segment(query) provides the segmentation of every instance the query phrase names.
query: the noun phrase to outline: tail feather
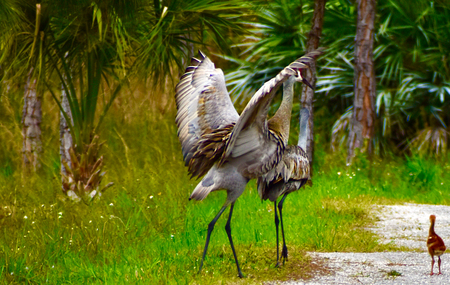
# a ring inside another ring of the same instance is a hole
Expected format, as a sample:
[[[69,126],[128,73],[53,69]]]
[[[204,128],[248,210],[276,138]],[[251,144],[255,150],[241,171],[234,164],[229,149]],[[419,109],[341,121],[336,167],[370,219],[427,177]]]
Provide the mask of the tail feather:
[[[215,190],[215,185],[212,180],[211,183],[206,177],[197,185],[189,198],[189,200],[193,199],[199,201],[205,199],[211,191]]]

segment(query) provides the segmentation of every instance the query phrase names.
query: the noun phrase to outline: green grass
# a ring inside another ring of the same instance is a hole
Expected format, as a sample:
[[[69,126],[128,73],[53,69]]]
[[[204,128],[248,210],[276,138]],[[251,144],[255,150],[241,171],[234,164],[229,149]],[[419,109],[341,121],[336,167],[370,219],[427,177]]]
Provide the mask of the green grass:
[[[395,270],[392,270],[386,273],[386,274],[388,278],[391,277],[395,278],[398,277],[402,275],[403,274]]]
[[[183,163],[172,112],[160,117],[143,110],[134,117],[122,117],[115,113],[106,120],[101,137],[106,140],[104,149],[107,174],[103,183],[114,182],[115,186],[107,190],[101,198],[90,205],[68,201],[61,192],[58,177],[59,165],[57,138],[53,137],[44,141],[45,150],[42,170],[36,175],[22,175],[19,156],[12,151],[20,150],[20,135],[13,136],[16,140],[0,151],[0,265],[1,283],[48,283],[52,284],[71,283],[115,284],[130,283],[163,284],[259,283],[269,280],[284,280],[309,277],[313,269],[305,251],[347,251],[368,252],[397,249],[391,246],[379,244],[376,236],[362,229],[375,221],[369,210],[373,205],[408,201],[422,203],[449,204],[450,200],[448,169],[450,165],[423,158],[372,160],[362,157],[350,167],[346,167],[341,153],[329,154],[324,145],[318,147],[313,186],[287,196],[283,212],[290,260],[280,268],[275,268],[276,253],[273,203],[259,201],[254,181],[250,182],[244,194],[237,201],[231,225],[236,249],[246,280],[239,280],[228,240],[224,228],[228,211],[217,222],[202,272],[197,274],[208,225],[224,203],[226,192],[213,192],[202,202],[188,201],[189,196],[198,181],[190,180]],[[49,121],[43,130],[52,129]],[[7,132],[0,128],[0,136]]]

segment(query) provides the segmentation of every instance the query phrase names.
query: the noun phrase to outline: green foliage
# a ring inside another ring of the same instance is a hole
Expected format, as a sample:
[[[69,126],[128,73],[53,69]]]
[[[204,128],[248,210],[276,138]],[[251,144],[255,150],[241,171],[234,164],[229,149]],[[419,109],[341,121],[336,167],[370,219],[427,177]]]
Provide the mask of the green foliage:
[[[178,71],[183,71],[190,61],[190,57],[194,56],[196,46],[211,47],[218,51],[225,51],[229,53],[234,36],[247,33],[242,27],[242,18],[246,13],[250,5],[234,0],[217,1],[209,0],[183,0],[165,1],[155,1],[151,4],[143,5],[138,12],[139,24],[136,30],[136,39],[139,44],[137,49],[138,57],[137,66],[139,71],[143,70],[144,77],[150,79],[154,83],[159,83],[163,89],[167,75],[171,77]]]
[[[48,10],[36,1],[16,0],[7,0],[0,4],[0,62],[2,69],[0,76],[2,83],[9,86],[16,85],[25,86],[25,81],[30,77],[37,80],[37,86],[39,92],[43,90],[43,81],[47,74],[48,60],[48,41],[50,37],[49,30],[50,30]],[[41,96],[41,92],[37,96]]]
[[[450,8],[449,4],[443,1],[433,2],[422,0],[411,6],[408,0],[385,0],[377,2],[374,55],[377,86],[377,96],[375,102],[375,109],[377,113],[376,132],[374,143],[376,153],[386,155],[392,152],[425,153],[439,156],[447,151],[450,88],[449,83],[450,70],[448,60],[450,44],[446,36],[449,32],[448,20]],[[311,21],[312,11],[311,3],[285,0],[278,0],[255,8],[256,17],[248,26],[253,35],[244,38],[236,47],[241,51],[239,57],[223,56],[235,65],[226,76],[235,102],[244,103],[263,83],[271,78],[291,61],[303,53]],[[335,148],[345,143],[348,130],[348,119],[351,115],[353,101],[354,57],[354,41],[356,30],[356,9],[353,1],[334,0],[326,2],[326,7],[321,45],[327,47],[327,51],[318,61],[318,74],[315,110],[326,108],[334,117],[336,121],[332,130],[332,143]]]
[[[128,19],[128,24],[132,25],[129,15],[116,12],[119,7],[103,5],[93,2],[81,1],[76,3],[53,3],[51,8],[55,13],[51,18],[53,38],[52,53],[53,57],[52,61],[54,69],[58,75],[61,84],[57,84],[58,88],[62,86],[68,100],[70,108],[70,116],[62,109],[74,141],[77,155],[80,155],[91,142],[104,116],[124,83],[124,75],[129,67],[125,63],[125,56],[129,55],[130,36],[122,23]],[[105,104],[99,119],[97,108],[101,92],[102,83],[110,88],[109,93],[109,103]],[[59,103],[58,97],[52,93],[55,100]],[[72,13],[60,13],[70,9]],[[51,92],[51,80],[47,84]]]
[[[141,78],[138,73],[144,74],[143,79],[161,79],[160,83],[169,75],[176,73],[176,67],[180,68],[187,62],[188,50],[193,49],[194,44],[204,44],[211,40],[225,51],[229,45],[227,34],[231,35],[236,32],[243,32],[239,25],[239,17],[244,11],[242,3],[232,0],[217,2],[209,0],[201,1],[134,1],[99,0],[93,1],[60,1],[52,0],[42,1],[37,4],[21,0],[11,0],[0,5],[0,34],[3,40],[0,49],[0,64],[7,67],[2,69],[2,80],[8,88],[15,81],[21,82],[29,71],[39,78],[39,87],[43,92],[43,81],[59,106],[67,122],[74,141],[75,152],[78,157],[87,150],[104,117],[119,91],[131,75]],[[70,108],[70,113],[62,109],[56,90],[61,90],[67,96]],[[99,100],[104,100],[103,110],[98,110]]]
[[[242,40],[242,43],[236,46],[242,51],[238,57],[227,56],[224,58],[237,65],[232,71],[226,74],[227,83],[232,87],[231,91],[235,101],[242,103],[247,97],[252,95],[265,82],[275,76],[279,71],[290,63],[304,54],[306,49],[306,35],[309,30],[312,13],[311,3],[303,3],[300,1],[277,0],[265,6],[255,6],[256,19],[246,24],[252,34]]]
[[[2,80],[9,88],[14,80],[22,81],[25,73],[31,71],[40,79],[39,86],[43,92],[42,82],[58,104],[68,125],[73,141],[73,159],[84,161],[83,157],[93,157],[88,161],[95,163],[102,158],[89,156],[87,153],[92,146],[94,137],[99,134],[102,121],[122,87],[133,76],[143,79],[137,72],[142,72],[145,81],[149,78],[162,81],[169,75],[173,74],[187,62],[188,50],[193,49],[194,43],[203,44],[211,40],[225,51],[229,45],[227,34],[244,31],[239,26],[239,17],[245,10],[240,2],[229,0],[218,3],[210,0],[199,1],[128,1],[107,0],[103,1],[57,1],[53,0],[43,1],[37,4],[21,0],[7,2],[0,6],[0,22],[13,24],[12,29],[7,25],[1,25],[0,36],[5,39],[0,47],[0,64],[8,68],[2,70]],[[70,111],[64,110],[58,96],[61,89],[63,95],[67,96]],[[87,181],[82,182],[71,179],[72,182],[65,181],[64,185],[72,184],[71,188],[81,189]],[[87,168],[96,169],[93,164],[82,170],[70,169],[71,174],[86,172]],[[87,177],[100,177],[95,173],[85,173]],[[103,100],[102,109],[98,109],[100,100]]]
[[[377,97],[375,103],[375,109],[378,115],[376,127],[376,148],[380,153],[399,152],[406,150],[410,153],[444,154],[448,148],[446,141],[447,135],[448,114],[450,89],[449,84],[448,50],[450,46],[445,36],[448,32],[448,18],[450,7],[445,1],[432,2],[421,0],[411,6],[409,1],[399,1],[387,0],[377,2],[377,21],[375,25],[375,40],[374,55],[377,80]],[[355,23],[355,13],[353,4],[342,1],[328,1],[324,27],[323,44],[329,47],[325,65],[318,65],[323,68],[316,86],[318,92],[328,96],[327,106],[333,106],[332,102],[336,102],[334,112],[344,114],[336,123],[332,131],[336,134],[335,141],[345,141],[345,133],[341,132],[344,121],[352,104],[353,84],[353,41],[355,30],[354,25],[338,25],[343,28],[336,32],[337,22]],[[406,147],[399,148],[399,144]]]
[[[432,159],[428,159],[417,156],[410,157],[406,157],[406,171],[405,175],[410,175],[410,181],[413,185],[417,185],[422,191],[426,191],[432,189],[436,187],[437,177],[441,177],[443,175],[441,166]]]

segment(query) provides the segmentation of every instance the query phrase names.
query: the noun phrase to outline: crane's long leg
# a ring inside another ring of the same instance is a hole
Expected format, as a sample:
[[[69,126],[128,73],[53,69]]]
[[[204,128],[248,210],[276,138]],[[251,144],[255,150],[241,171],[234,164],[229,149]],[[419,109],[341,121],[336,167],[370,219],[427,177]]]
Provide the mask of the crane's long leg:
[[[432,256],[431,268],[431,272],[430,275],[433,275],[433,271],[434,263],[435,263],[434,256]]]
[[[276,233],[276,237],[277,255],[277,260],[276,267],[280,266],[279,265],[279,221],[277,213],[277,203],[278,202],[274,201],[274,205],[275,219]]]
[[[238,261],[237,257],[233,243],[231,233],[231,226],[230,226],[232,214],[234,206],[234,203],[232,203],[230,209],[230,211],[226,226],[225,227],[228,237],[233,253],[235,260],[238,272],[239,277],[241,278],[245,277],[244,276],[241,271]]]
[[[282,250],[281,257],[283,260],[283,266],[288,257],[288,253],[285,240],[284,228],[283,224],[282,209],[284,201],[287,196],[288,193],[286,193],[282,198],[278,204],[279,214],[280,212],[281,229],[283,241],[283,246]]]
[[[200,273],[202,268],[203,264],[205,258],[209,243],[211,234],[214,228],[214,226],[217,221],[222,214],[226,208],[226,206],[223,206],[219,212],[211,222],[209,223],[208,228],[207,236],[202,258],[198,273]]]
[[[441,274],[441,261],[440,256],[438,256],[438,260],[439,274]]]

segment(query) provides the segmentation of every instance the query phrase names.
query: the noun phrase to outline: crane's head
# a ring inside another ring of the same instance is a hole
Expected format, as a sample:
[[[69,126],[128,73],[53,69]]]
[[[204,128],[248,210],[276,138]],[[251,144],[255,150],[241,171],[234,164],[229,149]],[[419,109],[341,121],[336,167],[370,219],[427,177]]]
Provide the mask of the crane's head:
[[[430,215],[430,218],[429,218],[432,223],[434,223],[436,219],[436,216],[434,215]]]
[[[303,74],[306,70],[310,68],[311,64],[313,64],[316,57],[323,53],[323,49],[319,49],[312,51],[293,62],[286,68],[289,74],[295,77],[296,82],[301,82],[305,84],[309,87],[314,90],[313,86],[309,83],[309,81],[304,78]]]

